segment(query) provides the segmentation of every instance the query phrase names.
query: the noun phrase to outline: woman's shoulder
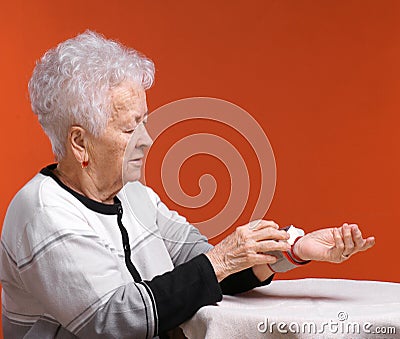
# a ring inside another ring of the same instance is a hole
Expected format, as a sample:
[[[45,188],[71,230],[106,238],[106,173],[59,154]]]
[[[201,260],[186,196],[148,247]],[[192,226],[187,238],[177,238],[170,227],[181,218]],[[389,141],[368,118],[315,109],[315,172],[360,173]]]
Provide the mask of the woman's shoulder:
[[[35,210],[40,207],[40,192],[42,188],[43,183],[45,179],[41,174],[37,174],[30,180],[16,193],[11,202],[8,208],[8,213],[11,210],[18,210],[22,209],[27,212],[30,210]]]
[[[7,210],[3,226],[3,236],[6,228],[9,227],[15,230],[20,227],[24,227],[35,219],[40,214],[46,211],[50,212],[58,208],[66,211],[71,209],[75,210],[72,195],[64,190],[50,177],[38,173],[18,191],[10,203]]]
[[[2,230],[2,243],[7,243],[10,249],[14,249],[12,253],[16,253],[16,249],[20,244],[22,235],[26,233],[27,225],[31,224],[38,214],[40,214],[44,206],[43,195],[44,191],[51,191],[51,179],[40,174],[37,174],[20,189],[9,204],[5,217]]]
[[[21,188],[16,194],[9,205],[9,209],[11,208],[22,209],[26,212],[31,211],[29,210],[35,211],[39,208],[45,207],[52,199],[55,204],[57,199],[61,192],[52,178],[43,175],[38,173]]]

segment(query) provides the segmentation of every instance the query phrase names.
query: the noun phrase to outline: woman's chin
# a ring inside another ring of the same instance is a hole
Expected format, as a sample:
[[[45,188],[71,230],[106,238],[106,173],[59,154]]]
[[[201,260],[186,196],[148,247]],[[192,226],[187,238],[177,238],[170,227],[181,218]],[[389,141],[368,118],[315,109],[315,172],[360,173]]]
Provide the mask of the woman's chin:
[[[141,175],[141,169],[136,167],[135,168],[131,168],[134,166],[128,166],[127,170],[123,172],[123,183],[126,184],[126,183],[136,181],[140,179]]]

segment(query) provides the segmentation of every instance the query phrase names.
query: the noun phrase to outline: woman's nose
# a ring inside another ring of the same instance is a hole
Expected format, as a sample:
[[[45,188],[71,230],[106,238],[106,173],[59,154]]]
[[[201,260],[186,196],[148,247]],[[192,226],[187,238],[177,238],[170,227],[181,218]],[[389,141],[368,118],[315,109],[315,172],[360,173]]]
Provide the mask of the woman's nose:
[[[138,146],[141,147],[149,147],[154,142],[148,133],[146,128],[143,122],[139,124],[138,129],[139,134],[138,139]]]

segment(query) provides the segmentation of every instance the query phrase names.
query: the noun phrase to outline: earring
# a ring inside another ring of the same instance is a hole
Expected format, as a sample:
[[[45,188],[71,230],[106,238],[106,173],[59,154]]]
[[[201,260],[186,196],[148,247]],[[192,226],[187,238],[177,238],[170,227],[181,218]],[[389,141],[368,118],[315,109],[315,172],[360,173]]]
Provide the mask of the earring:
[[[86,161],[82,161],[81,166],[82,168],[86,168],[87,167],[89,162],[87,161],[89,160],[84,160]]]

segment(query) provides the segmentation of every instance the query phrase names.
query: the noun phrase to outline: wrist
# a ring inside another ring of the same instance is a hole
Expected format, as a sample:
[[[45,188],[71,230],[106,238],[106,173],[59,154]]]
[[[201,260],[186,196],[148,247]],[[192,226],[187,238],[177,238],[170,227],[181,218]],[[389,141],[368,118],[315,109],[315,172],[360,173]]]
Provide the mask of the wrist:
[[[214,256],[213,250],[210,251],[204,254],[209,260],[213,268],[218,282],[220,282],[228,276],[229,274],[226,269],[222,262],[218,258],[215,254]]]
[[[277,257],[277,261],[273,264],[270,264],[269,267],[275,272],[285,272],[303,265],[309,263],[309,260],[304,260],[301,253],[298,253],[298,242],[302,239],[305,234],[303,230],[295,227],[292,225],[286,229],[290,237],[287,241],[291,246],[290,250],[283,252],[277,251],[273,254]]]
[[[290,251],[291,251],[292,256],[295,260],[300,262],[305,261],[309,261],[309,259],[304,256],[301,251],[301,243],[304,236],[300,236],[295,239]]]
[[[274,274],[274,273],[268,265],[256,265],[252,267],[252,270],[254,274],[260,282],[262,282],[264,281],[272,275]]]

